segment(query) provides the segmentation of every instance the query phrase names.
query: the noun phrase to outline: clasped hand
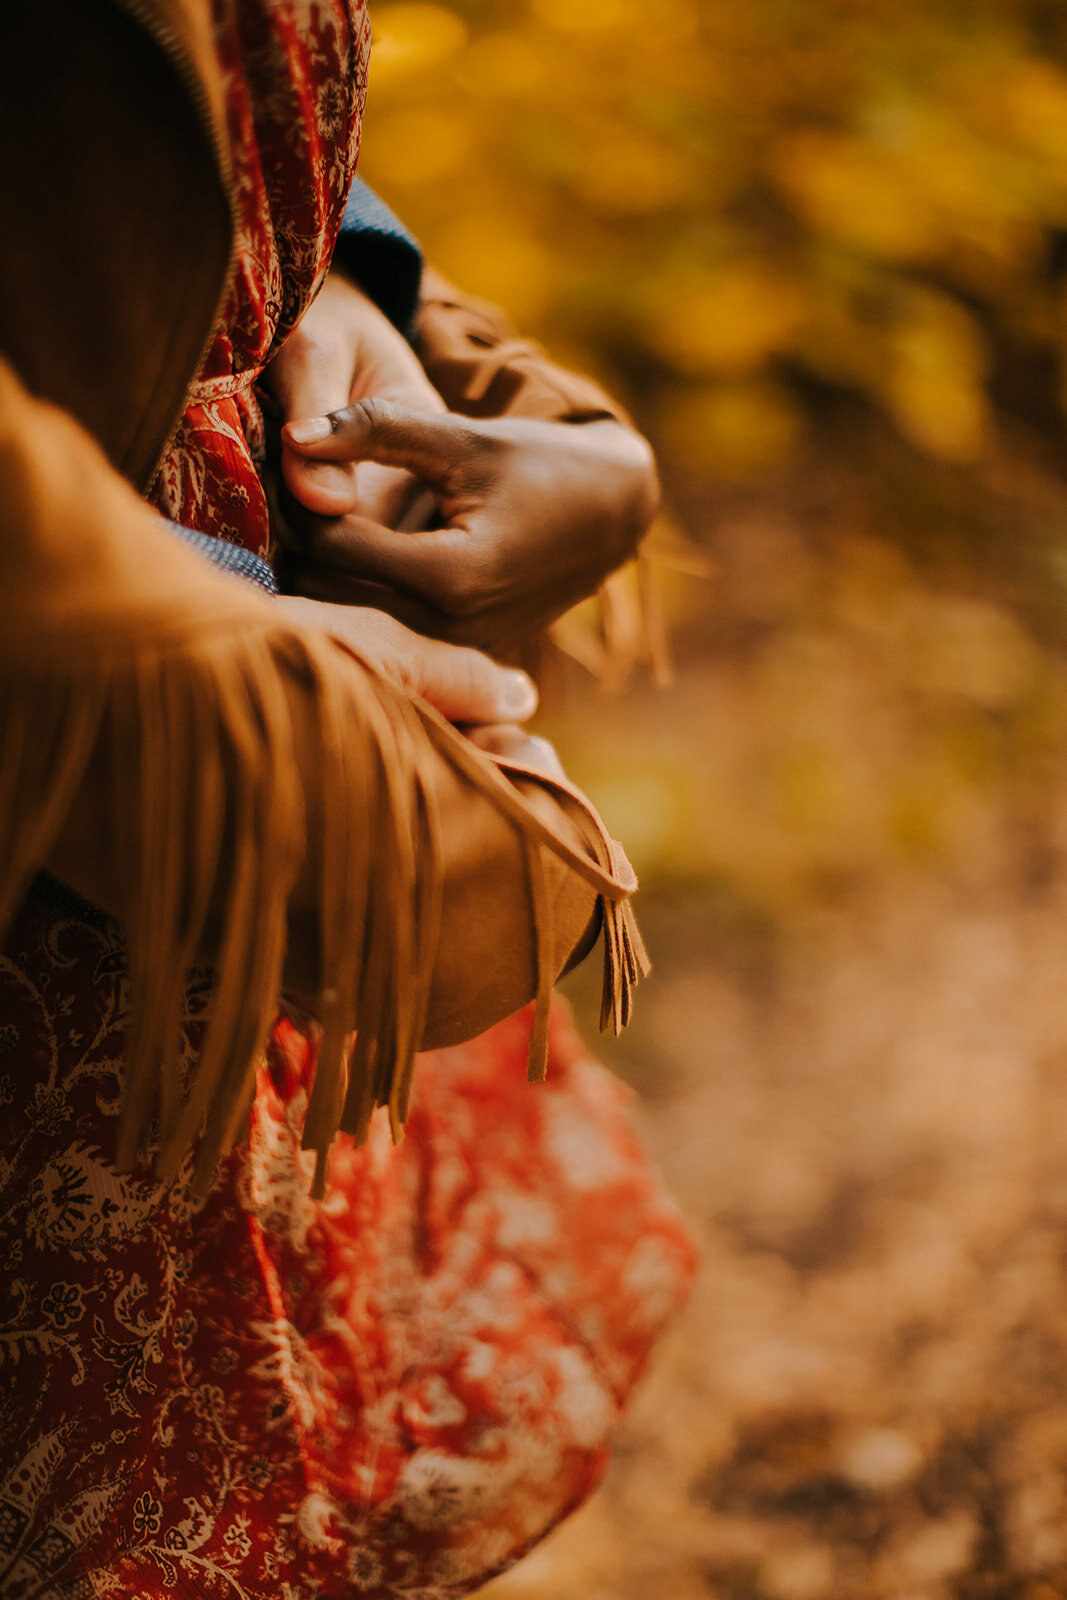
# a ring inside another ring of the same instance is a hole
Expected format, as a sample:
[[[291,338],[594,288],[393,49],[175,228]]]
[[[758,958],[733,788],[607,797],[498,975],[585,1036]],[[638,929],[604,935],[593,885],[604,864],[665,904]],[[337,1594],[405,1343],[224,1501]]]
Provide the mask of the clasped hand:
[[[476,652],[506,650],[593,591],[605,575],[630,556],[656,510],[658,488],[650,451],[639,435],[609,419],[574,425],[509,417],[475,422],[446,412],[409,346],[369,301],[343,280],[330,280],[272,367],[272,381],[284,415],[282,464],[287,583],[297,596],[302,620],[316,619],[393,677],[422,693],[456,722],[521,721],[536,701],[519,713],[516,678]],[[490,715],[495,683],[498,713],[510,690],[514,713]],[[456,683],[480,684],[465,707]],[[448,654],[463,645],[461,666]],[[477,741],[497,748],[489,732]]]
[[[509,417],[475,422],[453,415],[416,412],[372,397],[323,417],[287,424],[282,439],[307,460],[332,463],[372,462],[406,471],[426,486],[432,497],[428,526],[389,528],[364,514],[355,499],[345,514],[323,519],[294,508],[292,520],[300,541],[292,566],[301,593],[323,599],[379,604],[419,632],[499,652],[550,622],[597,587],[603,577],[631,555],[655,508],[655,483],[646,446],[639,437],[611,420],[572,425]]]

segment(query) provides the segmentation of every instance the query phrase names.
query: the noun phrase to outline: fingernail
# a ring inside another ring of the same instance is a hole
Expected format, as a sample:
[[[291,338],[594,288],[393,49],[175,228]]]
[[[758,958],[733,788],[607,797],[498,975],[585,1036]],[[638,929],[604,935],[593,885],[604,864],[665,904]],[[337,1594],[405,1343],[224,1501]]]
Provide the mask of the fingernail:
[[[332,432],[332,427],[328,417],[317,417],[288,424],[286,430],[288,439],[293,443],[299,445],[308,445],[322,441],[329,437]]]
[[[509,714],[521,719],[532,715],[538,703],[537,689],[527,674],[518,670],[510,670],[505,673],[503,700],[505,707]]]

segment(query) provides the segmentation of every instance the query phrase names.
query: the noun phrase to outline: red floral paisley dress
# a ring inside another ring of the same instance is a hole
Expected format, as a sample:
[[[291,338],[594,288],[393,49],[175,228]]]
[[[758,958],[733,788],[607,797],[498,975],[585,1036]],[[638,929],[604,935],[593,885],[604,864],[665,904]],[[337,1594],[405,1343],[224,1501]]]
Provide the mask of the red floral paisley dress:
[[[110,1161],[122,1081],[127,973],[120,929],[75,901],[41,887],[31,895],[0,956],[0,1589],[3,1600],[146,1600],[173,1595],[258,1600],[461,1596],[509,1564],[585,1497],[602,1471],[613,1424],[659,1330],[684,1297],[693,1268],[692,1244],[628,1130],[624,1090],[585,1056],[561,1009],[553,1017],[548,1083],[525,1084],[530,1017],[524,1012],[466,1046],[421,1056],[407,1137],[395,1148],[379,1119],[362,1150],[341,1139],[324,1202],[308,1198],[310,1158],[299,1149],[312,1049],[290,1021],[280,1016],[262,1063],[248,1141],[225,1161],[205,1203],[194,1202],[184,1178],[164,1189],[145,1168],[121,1174]],[[160,507],[178,520],[263,553],[268,545],[266,507],[255,467],[262,427],[252,385],[325,273],[355,164],[369,34],[362,0],[216,0],[218,50],[227,73],[240,217],[235,273],[226,313],[157,487]],[[183,1023],[186,1057],[194,1059],[211,993],[207,974],[189,981]]]

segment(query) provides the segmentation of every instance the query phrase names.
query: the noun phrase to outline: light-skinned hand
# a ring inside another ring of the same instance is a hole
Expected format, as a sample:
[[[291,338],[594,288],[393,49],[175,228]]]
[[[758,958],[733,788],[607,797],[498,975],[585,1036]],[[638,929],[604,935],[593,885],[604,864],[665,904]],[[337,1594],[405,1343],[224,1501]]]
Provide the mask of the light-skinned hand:
[[[268,367],[266,377],[285,421],[332,411],[373,395],[427,412],[444,411],[444,404],[428,380],[410,345],[371,301],[339,272],[329,273],[317,297]],[[371,462],[324,462],[296,450],[283,439],[281,466],[284,482],[294,500],[309,511],[330,517],[357,512],[392,527],[406,514],[419,488],[409,472]]]

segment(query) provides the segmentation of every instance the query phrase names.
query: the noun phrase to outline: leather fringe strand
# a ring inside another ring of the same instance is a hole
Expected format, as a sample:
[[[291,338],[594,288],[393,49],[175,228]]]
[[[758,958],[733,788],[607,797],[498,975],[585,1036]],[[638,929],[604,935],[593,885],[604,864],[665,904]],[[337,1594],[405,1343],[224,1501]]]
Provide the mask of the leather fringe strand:
[[[627,900],[637,883],[620,849],[581,804],[571,807],[587,842],[588,854],[562,840],[526,806],[515,787],[432,711],[391,691],[332,641],[262,627],[172,655],[142,647],[133,660],[91,670],[5,667],[0,684],[0,932],[14,916],[34,871],[44,863],[91,763],[110,757],[111,858],[121,863],[115,898],[128,939],[131,1005],[117,1158],[125,1168],[154,1150],[156,1172],[169,1181],[195,1149],[194,1189],[206,1194],[218,1163],[247,1124],[259,1057],[281,994],[287,907],[305,852],[305,809],[283,672],[310,684],[328,778],[321,840],[319,1064],[306,1118],[304,1146],[317,1152],[314,1193],[325,1190],[329,1147],[339,1127],[362,1140],[376,1106],[387,1106],[395,1138],[407,1114],[414,1060],[426,1014],[442,912],[441,827],[417,757],[425,737],[514,824],[523,840],[534,916],[537,990],[529,1076],[544,1076],[553,942],[544,852],[555,854],[595,889],[600,899],[605,945],[604,1023],[620,1028],[629,1019],[631,990],[648,965]],[[199,1059],[184,1081],[179,1049],[181,1005],[187,976],[209,931],[217,952],[214,1006]],[[544,778],[546,788],[575,796],[569,785]],[[129,782],[129,751],[136,752],[137,780]],[[223,906],[221,927],[208,926],[217,906]],[[363,829],[345,825],[353,815],[368,819]]]

